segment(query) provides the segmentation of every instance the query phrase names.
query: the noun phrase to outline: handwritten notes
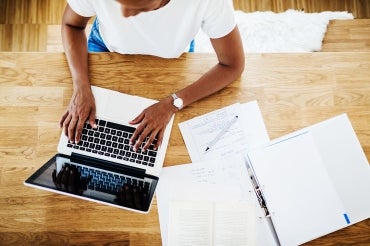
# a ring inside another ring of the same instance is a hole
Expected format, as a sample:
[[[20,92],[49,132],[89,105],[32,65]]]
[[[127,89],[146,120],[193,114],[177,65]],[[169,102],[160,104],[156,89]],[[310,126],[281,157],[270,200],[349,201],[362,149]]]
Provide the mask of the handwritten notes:
[[[240,103],[233,104],[201,116],[199,116],[179,124],[180,129],[191,159],[193,162],[197,161],[224,158],[244,153],[250,148],[269,142],[269,139],[260,110],[256,101],[251,102],[242,104]],[[205,150],[209,144],[229,123],[236,116],[238,116],[238,120],[230,126],[218,141],[206,152]]]

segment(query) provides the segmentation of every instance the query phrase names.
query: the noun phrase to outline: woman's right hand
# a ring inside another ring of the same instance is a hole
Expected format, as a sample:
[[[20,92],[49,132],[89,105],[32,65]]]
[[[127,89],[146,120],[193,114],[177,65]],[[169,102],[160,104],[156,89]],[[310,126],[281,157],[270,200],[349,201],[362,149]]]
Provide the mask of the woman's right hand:
[[[60,127],[63,128],[64,133],[68,138],[71,143],[78,143],[80,140],[84,123],[88,120],[92,128],[96,128],[95,118],[96,110],[94,97],[92,93],[90,85],[81,86],[74,88],[74,91],[68,107],[61,117],[60,122]]]

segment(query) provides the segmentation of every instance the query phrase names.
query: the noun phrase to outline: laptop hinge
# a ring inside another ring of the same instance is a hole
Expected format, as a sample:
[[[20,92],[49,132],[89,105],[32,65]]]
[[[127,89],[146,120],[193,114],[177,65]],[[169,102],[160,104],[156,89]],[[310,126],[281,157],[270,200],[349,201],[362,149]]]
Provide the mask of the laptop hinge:
[[[76,153],[72,153],[71,156],[71,161],[76,160],[81,163],[81,162],[94,167],[98,168],[107,169],[107,167],[110,171],[117,172],[123,174],[130,175],[134,176],[138,178],[144,178],[145,174],[145,170],[140,168],[133,167],[122,164],[115,163],[110,161],[99,159],[92,157]]]

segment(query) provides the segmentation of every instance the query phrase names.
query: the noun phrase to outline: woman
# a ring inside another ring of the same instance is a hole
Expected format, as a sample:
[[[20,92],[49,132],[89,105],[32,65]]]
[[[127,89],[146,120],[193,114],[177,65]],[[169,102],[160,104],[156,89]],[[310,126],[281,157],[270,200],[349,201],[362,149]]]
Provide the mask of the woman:
[[[136,151],[148,136],[148,139],[142,149],[144,152],[157,137],[156,148],[161,144],[165,128],[173,114],[192,103],[220,90],[239,77],[244,69],[245,58],[240,35],[234,19],[234,10],[229,0],[89,0],[68,0],[63,18],[62,33],[63,43],[72,77],[74,89],[70,104],[60,119],[60,125],[71,142],[79,142],[84,122],[88,120],[91,126],[95,127],[95,104],[93,95],[91,91],[88,70],[88,51],[109,51],[124,54],[139,54],[152,55],[165,58],[175,58],[180,56],[201,28],[209,37],[218,59],[218,63],[197,80],[188,86],[164,98],[157,103],[147,108],[129,123],[138,124],[137,128],[130,141]],[[97,16],[88,43],[84,30],[91,16]]]

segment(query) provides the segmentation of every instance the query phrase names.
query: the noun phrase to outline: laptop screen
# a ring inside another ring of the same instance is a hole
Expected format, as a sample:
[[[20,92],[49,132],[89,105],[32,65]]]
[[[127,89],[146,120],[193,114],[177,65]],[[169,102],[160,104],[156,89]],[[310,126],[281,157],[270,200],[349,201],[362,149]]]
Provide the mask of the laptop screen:
[[[61,154],[57,154],[25,181],[25,185],[43,189],[72,196],[113,206],[144,213],[148,212],[152,201],[158,178],[150,176],[144,175],[129,174],[123,170],[112,169],[109,165],[95,161],[98,163],[89,162],[73,158]]]

